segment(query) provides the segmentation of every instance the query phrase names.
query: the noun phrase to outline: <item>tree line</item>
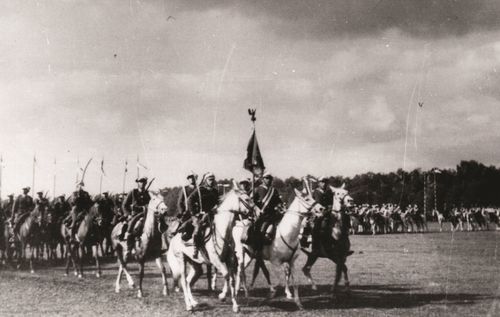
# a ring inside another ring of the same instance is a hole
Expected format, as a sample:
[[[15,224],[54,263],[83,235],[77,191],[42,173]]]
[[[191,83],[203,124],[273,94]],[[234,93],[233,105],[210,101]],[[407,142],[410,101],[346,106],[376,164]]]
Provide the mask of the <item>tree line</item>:
[[[398,170],[390,173],[374,173],[370,172],[357,175],[353,177],[334,176],[328,177],[332,186],[341,186],[344,182],[356,204],[379,204],[390,203],[400,205],[402,209],[411,204],[415,204],[424,210],[424,197],[426,204],[426,209],[430,214],[436,202],[438,210],[448,212],[454,207],[476,207],[500,206],[500,169],[494,166],[488,166],[473,160],[468,161],[461,161],[455,168],[449,169],[423,171],[419,168],[411,171]],[[290,177],[285,179],[274,178],[274,185],[280,193],[284,202],[289,202],[294,199],[294,188],[302,188],[302,179],[295,177]],[[163,188],[162,193],[172,214],[174,214],[181,187]],[[222,194],[224,184],[231,186],[233,180],[224,179],[218,180],[219,188]]]

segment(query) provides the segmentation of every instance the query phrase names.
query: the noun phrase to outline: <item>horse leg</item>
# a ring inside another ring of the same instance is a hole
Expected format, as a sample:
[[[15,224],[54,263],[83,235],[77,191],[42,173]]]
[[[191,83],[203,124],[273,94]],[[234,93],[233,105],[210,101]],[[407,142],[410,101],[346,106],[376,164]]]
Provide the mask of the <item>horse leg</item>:
[[[83,264],[85,252],[85,249],[83,245],[80,245],[79,248],[77,246],[77,252],[78,254],[78,248],[81,253],[76,255],[79,256],[79,271],[78,278],[83,278]]]
[[[303,307],[300,300],[299,293],[299,286],[295,284],[294,271],[294,266],[293,264],[294,263],[290,264],[290,272],[289,272],[291,284],[292,287],[294,292],[294,300],[299,310],[303,309]]]
[[[161,271],[163,287],[162,292],[163,296],[167,296],[169,294],[167,277],[166,272],[165,266],[164,265],[161,256],[155,259],[156,264],[160,270]]]
[[[186,275],[185,271],[184,273],[186,284],[186,289],[188,297],[191,307],[195,307],[199,304],[198,303],[194,298],[191,291],[191,287],[194,283],[192,282],[196,280],[192,279],[197,276],[201,275],[202,269],[201,264],[193,263],[189,262],[185,260],[185,264],[184,268],[186,271],[189,267],[190,268],[189,273],[186,277]]]
[[[118,271],[117,278],[115,284],[115,293],[119,293],[120,291],[120,285],[123,271],[123,267],[120,262],[119,260],[118,262]]]
[[[139,263],[140,267],[139,272],[139,284],[137,296],[138,298],[142,298],[143,296],[142,288],[142,284],[144,276],[144,269],[145,259],[141,258],[143,259],[139,259]]]
[[[182,268],[180,261],[176,258],[169,261],[171,268],[174,273],[173,274],[177,275],[180,282],[180,285],[183,291],[186,308],[187,311],[192,311],[195,305],[192,304],[191,299],[189,287],[189,283],[187,283],[186,270],[187,262],[183,254],[182,264]]]
[[[283,267],[285,278],[285,290],[286,298],[289,299],[293,299],[293,296],[290,290],[290,275],[291,271],[290,264],[288,263],[284,263]]]
[[[234,313],[238,313],[239,311],[239,306],[236,299],[237,297],[237,291],[235,287],[235,282],[234,273],[229,267],[228,275],[226,279],[226,280],[229,285],[230,291],[231,293],[232,309]]]
[[[304,274],[307,278],[310,283],[311,283],[312,289],[316,291],[317,289],[317,287],[312,277],[311,273],[311,269],[318,257],[315,255],[309,254],[307,258],[307,260],[302,270]]]
[[[336,271],[335,276],[334,283],[332,286],[332,298],[335,299],[338,286],[340,279],[342,275],[342,272],[344,268],[344,263],[343,265],[340,261],[336,266]]]
[[[34,256],[34,252],[33,247],[30,247],[31,251],[29,263],[30,265],[30,273],[33,274],[35,273],[33,263],[35,258]],[[35,249],[37,249],[36,246]]]
[[[350,283],[348,275],[348,269],[346,264],[344,263],[343,262],[342,269],[343,273],[345,282],[346,292],[350,292]]]
[[[215,290],[216,273],[216,271],[214,275],[215,277],[212,277],[212,266],[211,264],[207,264],[207,271],[206,275],[207,279],[207,287],[209,291]]]
[[[94,258],[95,258],[96,268],[96,277],[99,278],[101,277],[101,271],[99,259],[99,252],[98,245],[93,245],[95,246],[92,246]]]

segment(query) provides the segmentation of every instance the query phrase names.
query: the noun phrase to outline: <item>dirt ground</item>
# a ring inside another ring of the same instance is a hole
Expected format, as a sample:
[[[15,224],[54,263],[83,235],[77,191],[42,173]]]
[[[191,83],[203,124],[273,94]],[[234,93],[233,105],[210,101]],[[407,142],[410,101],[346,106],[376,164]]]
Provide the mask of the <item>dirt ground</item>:
[[[342,293],[335,302],[331,300],[329,288],[334,276],[334,264],[322,259],[313,268],[313,275],[320,286],[318,291],[312,291],[300,269],[305,259],[304,254],[300,255],[295,275],[299,283],[304,310],[298,312],[293,303],[285,299],[282,286],[278,291],[277,297],[271,300],[267,299],[268,292],[263,277],[259,277],[257,286],[247,299],[240,295],[241,315],[294,316],[500,316],[500,260],[497,255],[500,232],[489,231],[485,232],[471,232],[379,235],[375,236],[361,235],[351,237],[352,248],[357,252],[349,258],[348,264],[351,283],[351,294]],[[138,299],[135,291],[128,288],[124,279],[121,294],[114,294],[116,267],[113,259],[108,259],[100,279],[91,274],[93,267],[82,281],[72,276],[64,277],[64,269],[61,265],[40,267],[35,274],[4,267],[0,268],[0,316],[21,315],[51,316],[56,315],[87,316],[101,315],[108,316],[186,316],[181,293],[172,293],[166,297],[161,296],[161,280],[153,261],[148,263],[144,285],[144,298]],[[232,315],[230,302],[220,303],[215,293],[206,291],[206,282],[203,278],[196,284],[194,294],[201,303],[194,315]],[[283,281],[282,269],[271,268],[274,283]],[[135,274],[137,265],[132,263],[131,267]],[[169,278],[170,288],[173,281]]]

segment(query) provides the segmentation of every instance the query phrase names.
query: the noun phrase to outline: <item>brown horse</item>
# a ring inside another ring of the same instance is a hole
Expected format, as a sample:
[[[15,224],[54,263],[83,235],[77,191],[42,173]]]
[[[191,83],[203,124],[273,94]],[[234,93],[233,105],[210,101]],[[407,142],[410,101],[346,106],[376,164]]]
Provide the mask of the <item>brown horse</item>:
[[[96,202],[85,215],[78,227],[76,235],[76,241],[71,241],[71,235],[70,231],[64,223],[61,226],[61,233],[66,243],[67,251],[67,259],[65,276],[67,275],[69,270],[70,261],[72,261],[74,267],[77,259],[78,259],[78,267],[74,273],[80,278],[83,278],[83,260],[89,249],[91,249],[96,263],[96,277],[100,278],[101,274],[98,247],[103,242],[102,225],[102,220],[101,209],[98,202]]]
[[[16,244],[18,263],[19,268],[26,258],[26,249],[29,244],[30,250],[30,256],[29,261],[31,273],[34,273],[34,266],[33,264],[35,256],[35,250],[37,254],[41,245],[41,223],[45,211],[45,207],[38,204],[32,212],[20,219],[19,231],[14,233]]]
[[[0,215],[0,258],[1,256],[2,265],[5,265],[10,258],[10,244],[9,240],[10,236],[10,232],[7,220],[6,219],[3,215]]]
[[[161,273],[163,285],[162,293],[165,296],[169,294],[166,271],[162,257],[168,246],[165,244],[170,240],[168,236],[178,225],[177,219],[168,226],[164,220],[163,217],[167,210],[167,207],[161,195],[152,195],[144,221],[143,229],[139,240],[136,244],[134,249],[135,253],[133,256],[137,261],[140,267],[139,274],[139,286],[137,295],[140,299],[143,295],[142,285],[144,274],[144,266],[147,259],[154,258]],[[134,282],[127,269],[127,264],[133,250],[127,250],[127,243],[119,239],[124,223],[120,221],[113,229],[111,235],[112,243],[117,255],[118,266],[119,265],[115,288],[116,293],[120,293],[120,283],[123,273],[125,273],[129,286],[134,289]]]
[[[349,223],[350,225],[349,215],[340,210],[352,206],[352,200],[344,186],[337,188],[331,186],[334,198],[333,207],[334,212],[331,217],[333,228],[329,239],[325,243],[321,243],[319,253],[315,252],[308,252],[303,249],[307,256],[307,260],[302,270],[304,274],[308,279],[311,284],[313,289],[317,289],[316,285],[311,276],[311,269],[318,258],[328,258],[336,264],[336,271],[334,283],[332,286],[332,290],[334,297],[343,272],[346,288],[349,284],[346,262],[347,258],[350,253],[349,231]]]

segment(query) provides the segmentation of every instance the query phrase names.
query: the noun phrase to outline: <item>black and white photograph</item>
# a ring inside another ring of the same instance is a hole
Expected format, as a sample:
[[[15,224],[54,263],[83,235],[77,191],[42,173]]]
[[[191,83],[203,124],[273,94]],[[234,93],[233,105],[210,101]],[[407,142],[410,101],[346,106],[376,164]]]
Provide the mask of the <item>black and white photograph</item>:
[[[0,2],[0,293],[0,316],[338,316],[355,317],[500,316],[500,31],[500,0],[5,0]]]

